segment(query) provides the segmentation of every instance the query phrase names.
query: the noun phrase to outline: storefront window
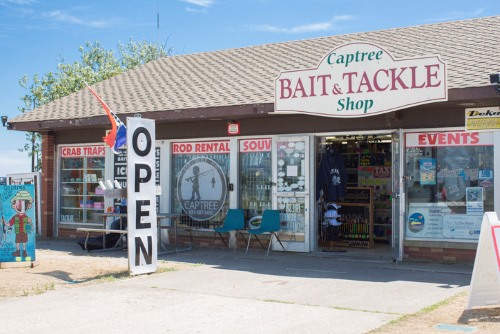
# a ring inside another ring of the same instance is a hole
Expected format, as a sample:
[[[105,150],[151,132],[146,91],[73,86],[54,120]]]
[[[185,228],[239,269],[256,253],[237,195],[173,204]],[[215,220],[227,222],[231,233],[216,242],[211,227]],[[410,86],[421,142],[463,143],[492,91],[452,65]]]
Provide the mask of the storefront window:
[[[249,139],[240,141],[240,153],[239,157],[240,161],[240,207],[245,210],[245,216],[247,223],[253,217],[262,215],[265,209],[272,209],[271,195],[272,191],[272,175],[271,152],[271,138],[264,139]]]
[[[60,176],[60,202],[59,221],[63,223],[99,223],[100,219],[95,213],[104,213],[104,199],[103,192],[98,190],[99,181],[103,181],[105,161],[105,150],[104,146],[66,146],[60,148],[61,163]]]
[[[487,211],[494,211],[493,152],[493,138],[491,133],[483,132],[438,132],[407,133],[405,152],[406,165],[405,176],[407,191],[407,198],[406,237],[421,239],[441,239],[478,240],[483,213]]]
[[[201,227],[213,227],[221,224],[226,214],[229,205],[228,201],[229,149],[229,141],[210,141],[202,142],[172,143],[172,207],[174,212],[182,214],[182,222],[190,226]]]

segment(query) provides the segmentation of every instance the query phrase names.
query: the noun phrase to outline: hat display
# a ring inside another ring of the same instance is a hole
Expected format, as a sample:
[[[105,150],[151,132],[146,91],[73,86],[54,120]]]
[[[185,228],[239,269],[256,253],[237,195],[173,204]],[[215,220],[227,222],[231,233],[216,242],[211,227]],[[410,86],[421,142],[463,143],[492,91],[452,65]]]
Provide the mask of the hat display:
[[[341,217],[337,210],[341,208],[341,206],[335,203],[332,203],[327,206],[327,210],[324,215],[324,220],[323,224],[327,225],[338,226],[342,224],[337,219]]]

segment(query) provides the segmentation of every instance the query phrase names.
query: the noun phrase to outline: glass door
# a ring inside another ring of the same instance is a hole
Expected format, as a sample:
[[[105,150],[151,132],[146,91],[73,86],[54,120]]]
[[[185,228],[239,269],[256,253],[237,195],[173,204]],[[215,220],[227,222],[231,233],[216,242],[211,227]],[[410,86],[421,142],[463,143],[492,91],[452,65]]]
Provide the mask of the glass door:
[[[282,228],[279,234],[280,239],[288,251],[305,252],[309,251],[309,156],[309,138],[305,136],[298,137],[278,137],[273,140],[273,185],[273,199],[274,207],[280,210],[281,224]],[[281,250],[279,243],[273,243],[273,250]]]
[[[392,238],[391,242],[393,259],[401,262],[403,254],[403,249],[402,242],[403,238],[401,226],[401,222],[404,221],[403,213],[401,208],[404,208],[404,203],[400,203],[404,200],[403,188],[401,184],[402,176],[401,164],[402,150],[401,139],[402,137],[401,130],[393,133],[392,138],[392,188],[392,215],[393,219],[392,226]]]

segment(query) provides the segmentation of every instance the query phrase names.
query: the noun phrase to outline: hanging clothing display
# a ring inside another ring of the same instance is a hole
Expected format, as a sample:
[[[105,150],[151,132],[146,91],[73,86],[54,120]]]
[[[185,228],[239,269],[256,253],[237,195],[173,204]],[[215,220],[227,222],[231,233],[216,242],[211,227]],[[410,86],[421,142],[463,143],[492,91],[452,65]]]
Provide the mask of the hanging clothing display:
[[[323,201],[328,202],[333,202],[341,198],[345,197],[347,188],[347,172],[344,164],[344,160],[342,155],[334,150],[330,150],[322,157],[317,176],[317,198],[319,199],[321,195],[321,189],[323,192]]]

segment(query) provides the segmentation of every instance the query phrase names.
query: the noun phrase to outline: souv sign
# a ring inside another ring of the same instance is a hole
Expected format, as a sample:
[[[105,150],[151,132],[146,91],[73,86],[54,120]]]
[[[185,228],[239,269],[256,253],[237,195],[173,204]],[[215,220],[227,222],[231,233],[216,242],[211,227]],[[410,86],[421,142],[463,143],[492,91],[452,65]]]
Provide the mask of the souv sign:
[[[355,42],[342,45],[328,53],[319,63],[317,68],[310,69],[283,71],[275,81],[275,112],[296,112],[322,116],[339,117],[360,117],[379,114],[413,106],[447,100],[446,72],[445,63],[440,60],[438,56],[425,56],[403,59],[396,59],[384,49],[374,44],[362,42]]]

